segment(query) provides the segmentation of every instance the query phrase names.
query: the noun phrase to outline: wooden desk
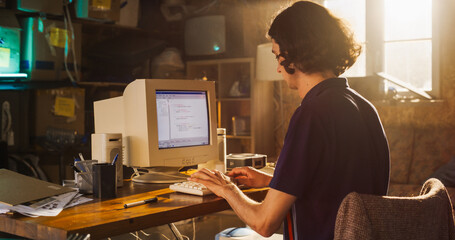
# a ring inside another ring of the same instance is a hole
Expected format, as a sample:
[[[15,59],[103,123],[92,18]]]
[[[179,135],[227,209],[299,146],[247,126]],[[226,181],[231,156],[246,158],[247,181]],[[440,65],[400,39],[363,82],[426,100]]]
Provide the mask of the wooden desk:
[[[32,239],[66,239],[69,234],[76,233],[91,233],[91,239],[99,239],[170,223],[186,219],[222,211],[231,208],[225,200],[214,195],[202,197],[172,192],[168,187],[169,184],[142,184],[125,181],[123,187],[118,189],[117,198],[108,200],[95,199],[91,202],[63,210],[57,217],[46,217],[30,218],[16,213],[12,215],[0,215],[0,231]],[[152,196],[158,196],[158,202],[124,209],[122,204],[150,198]],[[264,199],[268,188],[243,190],[249,197],[258,201]]]

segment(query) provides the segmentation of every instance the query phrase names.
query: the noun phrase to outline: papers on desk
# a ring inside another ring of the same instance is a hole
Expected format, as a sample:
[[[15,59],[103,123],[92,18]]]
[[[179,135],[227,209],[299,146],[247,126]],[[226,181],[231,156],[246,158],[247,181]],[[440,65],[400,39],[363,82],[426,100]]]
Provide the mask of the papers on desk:
[[[23,204],[28,202],[33,201],[74,191],[73,189],[56,184],[40,180],[29,176],[23,175],[13,171],[6,169],[0,169],[0,203],[12,206]]]
[[[87,202],[92,201],[93,199],[81,196],[83,195],[78,193],[64,208],[68,208]]]
[[[47,216],[56,216],[65,208],[67,208],[93,200],[92,199],[84,197],[80,194],[76,192],[69,192],[61,195],[50,197],[34,203],[30,205],[19,205],[11,206],[4,204],[0,204],[0,214],[5,213],[9,211],[14,211],[30,217]]]
[[[72,188],[65,187],[20,174],[10,170],[4,169],[0,169],[0,214],[12,211],[18,212],[24,215],[32,217],[43,216],[56,216],[65,208],[86,202],[92,200],[84,197]]]

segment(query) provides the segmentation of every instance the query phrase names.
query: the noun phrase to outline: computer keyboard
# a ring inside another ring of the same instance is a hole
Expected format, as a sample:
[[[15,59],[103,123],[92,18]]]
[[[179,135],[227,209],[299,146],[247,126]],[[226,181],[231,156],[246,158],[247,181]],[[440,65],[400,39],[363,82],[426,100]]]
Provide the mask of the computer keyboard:
[[[173,191],[185,193],[194,195],[203,196],[211,194],[213,194],[213,192],[212,192],[202,184],[190,181],[184,181],[186,182],[181,182],[172,184],[168,187]]]

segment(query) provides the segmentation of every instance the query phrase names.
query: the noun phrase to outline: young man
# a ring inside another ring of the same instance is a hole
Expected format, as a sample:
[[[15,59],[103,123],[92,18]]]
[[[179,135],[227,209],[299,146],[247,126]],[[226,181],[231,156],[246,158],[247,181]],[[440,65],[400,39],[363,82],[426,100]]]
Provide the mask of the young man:
[[[339,19],[330,14],[323,6],[307,1],[301,1],[284,10],[274,19],[268,33],[272,40],[273,46],[272,50],[278,61],[277,71],[282,74],[289,87],[297,90],[302,101],[291,119],[273,177],[249,168],[236,168],[226,176],[220,172],[204,169],[192,175],[190,180],[202,183],[219,196],[225,198],[236,213],[246,224],[263,236],[271,236],[285,220],[284,235],[285,239],[332,239],[337,211],[342,200],[348,193],[353,192],[382,195],[387,193],[389,178],[389,152],[387,140],[376,110],[370,103],[349,87],[346,79],[337,77],[353,64],[360,53],[360,47],[353,39],[352,35]],[[242,184],[252,187],[271,186],[264,201],[259,203],[248,198],[230,181],[230,177]]]

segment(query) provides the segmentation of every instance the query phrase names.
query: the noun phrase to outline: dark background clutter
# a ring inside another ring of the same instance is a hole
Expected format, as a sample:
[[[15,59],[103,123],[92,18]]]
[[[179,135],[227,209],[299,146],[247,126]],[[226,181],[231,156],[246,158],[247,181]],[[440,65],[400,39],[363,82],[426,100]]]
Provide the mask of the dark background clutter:
[[[74,84],[60,68],[60,74],[50,79],[14,79],[0,83],[0,101],[9,100],[12,120],[11,128],[14,133],[14,144],[5,147],[3,142],[1,164],[5,165],[4,149],[8,149],[8,153],[21,155],[32,154],[39,156],[41,166],[52,181],[59,182],[59,176],[70,175],[70,171],[63,174],[59,173],[60,163],[72,160],[75,153],[81,152],[90,157],[90,135],[93,131],[93,101],[121,95],[125,85],[137,78],[157,77],[162,78],[185,78],[186,63],[192,60],[255,57],[257,45],[268,41],[265,36],[267,26],[275,12],[290,1],[260,0],[225,0],[137,1],[113,0],[108,15],[100,14],[82,18],[76,17],[75,6],[76,0],[68,5],[63,0],[57,10],[46,5],[50,0],[19,1],[45,5],[42,10],[37,9],[25,11],[17,8],[17,0],[0,0],[0,10],[12,11],[16,24],[4,14],[0,14],[0,26],[7,22],[8,28],[23,32],[24,19],[30,17],[53,21],[64,22],[65,17],[64,10],[67,5],[73,25],[80,25],[80,45],[79,80]],[[453,31],[455,3],[446,0],[442,12],[437,15],[440,47],[439,66],[441,100],[434,102],[398,102],[376,101],[384,97],[375,92],[368,92],[371,88],[359,82],[358,90],[371,99],[378,111],[389,139],[391,154],[391,181],[400,184],[420,184],[455,155],[455,81],[455,35]],[[207,56],[189,56],[185,55],[184,27],[187,20],[199,16],[218,15],[226,16],[226,52]],[[286,127],[293,112],[300,102],[297,94],[276,82],[274,86],[275,96],[282,99],[283,105],[274,109],[275,116],[283,114]],[[69,117],[55,114],[55,100],[56,96],[73,99],[76,115]],[[274,135],[275,155],[279,153],[284,137],[282,129],[277,127]],[[43,131],[41,122],[50,123],[49,128]],[[136,10],[124,11],[138,3]],[[65,86],[65,91],[51,91]],[[122,10],[128,17],[122,19]],[[37,75],[50,74],[36,71]],[[71,71],[73,59],[68,64]],[[3,136],[6,142],[11,137]],[[34,34],[41,34],[38,28]],[[54,104],[48,105],[52,98]],[[43,41],[47,44],[45,36]]]
[[[122,0],[103,1],[31,0],[0,0],[0,29],[1,47],[13,49],[11,59],[21,51],[23,55],[20,60],[18,72],[27,73],[28,77],[0,78],[0,103],[9,102],[1,109],[10,109],[2,113],[4,121],[0,149],[0,163],[2,167],[8,167],[32,176],[58,183],[65,178],[71,178],[73,174],[69,166],[79,152],[90,158],[90,134],[94,132],[93,119],[93,101],[122,95],[123,90],[128,83],[138,78],[185,78],[185,62],[196,60],[254,57],[257,44],[266,42],[265,31],[271,15],[282,4],[273,1],[207,0],[166,1]],[[225,17],[225,51],[219,54],[186,56],[185,52],[184,31],[186,21],[194,17],[221,15]],[[11,34],[20,35],[21,41],[11,48]],[[251,18],[251,12],[257,12],[261,8],[260,14],[255,14],[255,22]],[[8,72],[0,65],[0,73]],[[74,109],[74,113],[68,113],[68,108]],[[69,36],[69,40],[65,43],[65,36]]]

